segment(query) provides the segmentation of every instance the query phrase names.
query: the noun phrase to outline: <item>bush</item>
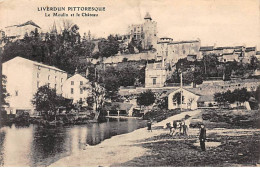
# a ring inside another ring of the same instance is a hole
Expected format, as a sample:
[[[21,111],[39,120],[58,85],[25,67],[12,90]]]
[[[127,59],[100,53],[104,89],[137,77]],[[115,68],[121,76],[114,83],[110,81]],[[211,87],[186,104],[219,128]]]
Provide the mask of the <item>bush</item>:
[[[158,122],[164,120],[169,117],[173,116],[180,113],[180,109],[176,109],[174,110],[155,110],[147,112],[144,116],[144,119],[149,120],[147,119],[152,119],[157,121]]]

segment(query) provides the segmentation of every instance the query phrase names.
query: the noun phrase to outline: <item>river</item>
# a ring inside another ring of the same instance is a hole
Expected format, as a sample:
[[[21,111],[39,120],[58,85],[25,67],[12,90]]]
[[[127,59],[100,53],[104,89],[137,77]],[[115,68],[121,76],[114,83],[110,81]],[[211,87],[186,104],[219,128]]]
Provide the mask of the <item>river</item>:
[[[32,124],[26,127],[17,126],[13,125],[9,127],[8,126],[0,128],[0,166],[47,166],[51,164],[61,158],[83,150],[87,149],[86,144],[91,145],[95,145],[113,136],[131,132],[135,130],[146,126],[146,121],[142,120],[134,119],[107,119],[107,121],[102,123],[94,123],[85,125],[67,126],[61,126],[49,128],[44,127]]]

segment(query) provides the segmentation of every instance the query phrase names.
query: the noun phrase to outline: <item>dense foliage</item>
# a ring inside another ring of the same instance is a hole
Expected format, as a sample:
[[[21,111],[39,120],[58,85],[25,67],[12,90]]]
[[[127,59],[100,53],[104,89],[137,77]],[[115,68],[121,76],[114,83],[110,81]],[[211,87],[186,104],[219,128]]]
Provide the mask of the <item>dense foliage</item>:
[[[260,62],[257,59],[256,57],[252,56],[251,58],[251,62],[249,63],[242,63],[235,61],[228,62],[224,63],[219,62],[218,59],[219,56],[215,54],[205,54],[202,60],[200,61],[196,60],[194,61],[190,61],[186,58],[178,60],[176,64],[176,69],[173,74],[171,78],[167,80],[167,83],[180,83],[180,74],[182,71],[183,81],[184,84],[188,84],[193,83],[194,88],[195,87],[197,83],[198,85],[202,83],[204,79],[205,80],[212,78],[216,78],[223,79],[224,81],[228,80],[232,77],[242,77],[246,78],[252,75],[253,71],[258,68],[259,70],[260,66]]]
[[[152,105],[155,101],[156,98],[154,93],[150,90],[147,90],[147,91],[140,93],[138,97],[137,98],[137,104],[140,106],[147,106]]]
[[[236,89],[233,91],[232,92],[229,90],[225,92],[219,93],[215,93],[214,96],[215,101],[225,106],[228,103],[233,103],[237,102],[241,104],[242,103],[248,101],[251,95],[251,93],[247,91],[246,87],[241,89]]]
[[[70,105],[70,101],[67,100],[60,95],[56,94],[56,90],[54,89],[49,88],[46,84],[45,86],[41,86],[34,95],[32,100],[32,104],[35,106],[36,110],[45,115],[51,115],[56,114],[57,110],[61,107],[67,107]]]
[[[180,105],[182,101],[183,104],[184,98],[184,97],[183,95],[181,100],[181,92],[178,92],[174,94],[173,99],[174,102],[177,102],[178,105]]]
[[[1,100],[3,107],[4,105],[8,105],[8,104],[7,100],[6,100],[9,95],[6,89],[6,81],[7,83],[6,76],[4,75],[2,75],[2,85],[1,83],[2,89]]]
[[[80,41],[81,38],[78,32],[79,29],[77,25],[73,25],[72,23],[66,23],[62,29],[61,33],[58,33],[53,30],[49,33],[42,35],[38,33],[38,30],[32,31],[30,35],[26,34],[23,39],[17,40],[13,42],[8,42],[5,46],[3,53],[3,62],[11,59],[17,56],[20,56],[34,61],[41,62],[48,65],[53,65],[69,73],[74,73],[76,67],[80,66],[79,58],[82,57],[86,58],[90,57],[94,49],[95,45],[94,43],[84,38]]]

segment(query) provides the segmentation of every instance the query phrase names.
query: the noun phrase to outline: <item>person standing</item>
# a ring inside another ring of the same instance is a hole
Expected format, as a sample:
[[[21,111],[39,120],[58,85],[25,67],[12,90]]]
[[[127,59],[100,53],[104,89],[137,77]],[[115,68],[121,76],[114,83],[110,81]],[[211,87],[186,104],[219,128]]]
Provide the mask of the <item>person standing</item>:
[[[174,119],[173,123],[173,127],[176,131],[177,127],[177,123]]]
[[[148,133],[149,131],[152,132],[152,126],[151,128],[152,124],[151,120],[150,119],[147,123],[147,125]]]
[[[188,127],[185,123],[184,121],[183,123],[183,135],[186,136],[187,136],[187,133]]]
[[[200,146],[202,150],[203,151],[207,150],[205,148],[206,132],[206,130],[204,125],[202,123],[200,130],[199,141],[200,139]]]

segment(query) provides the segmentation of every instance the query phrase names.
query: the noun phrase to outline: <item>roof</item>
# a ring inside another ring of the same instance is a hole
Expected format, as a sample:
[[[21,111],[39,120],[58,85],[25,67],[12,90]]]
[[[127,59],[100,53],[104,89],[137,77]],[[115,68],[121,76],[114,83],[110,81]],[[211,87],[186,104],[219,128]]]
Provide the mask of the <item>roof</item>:
[[[147,12],[144,18],[144,19],[148,19],[152,20],[151,16],[150,16],[149,12]]]
[[[199,51],[213,51],[214,47],[215,46],[204,46],[200,47]]]
[[[147,64],[146,69],[149,69],[154,70],[154,69],[158,70],[162,70],[165,68],[162,67],[162,63],[161,62],[159,63],[151,63]]]
[[[124,110],[129,111],[133,105],[134,104],[124,103],[118,102],[115,102],[111,103],[107,103],[104,107],[105,110]]]
[[[172,41],[172,38],[168,37],[162,37],[159,39],[171,39]]]
[[[242,52],[242,49],[236,49],[233,51],[238,52]]]
[[[214,96],[212,95],[203,95],[199,97],[197,101],[198,102],[209,102],[214,101]]]
[[[16,60],[24,60],[24,61],[33,63],[34,65],[43,67],[51,69],[62,72],[66,73],[66,72],[60,69],[53,66],[46,65],[38,62],[27,59],[19,56],[18,56],[14,58],[5,62],[5,63],[8,62]]]
[[[192,43],[199,42],[199,40],[189,40],[187,41],[177,41],[169,43],[171,44],[179,44],[188,43]]]
[[[214,48],[214,50],[218,50],[229,49],[241,49],[245,46],[236,46],[230,47],[232,46],[227,46],[225,47],[218,47]]]
[[[245,50],[245,52],[256,51],[256,47],[247,47]]]
[[[88,81],[88,79],[82,75],[78,73],[75,73],[75,74],[69,77],[66,81],[69,81],[74,78],[78,78]]]
[[[233,53],[223,53],[223,55],[233,55]]]
[[[8,26],[5,28],[12,27],[20,27],[28,25],[32,25],[36,27],[41,28],[41,27],[36,24],[31,20],[29,21],[28,21],[22,24],[10,26]]]
[[[183,90],[185,90],[189,92],[194,94],[195,95],[200,96],[202,95],[198,93],[191,90],[192,89],[183,88]],[[179,90],[182,88],[177,88],[179,89],[175,89],[172,91],[170,91],[166,93],[166,94],[170,95],[169,94]]]

